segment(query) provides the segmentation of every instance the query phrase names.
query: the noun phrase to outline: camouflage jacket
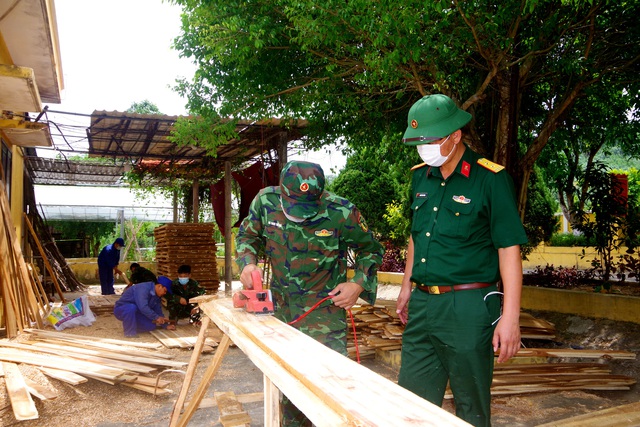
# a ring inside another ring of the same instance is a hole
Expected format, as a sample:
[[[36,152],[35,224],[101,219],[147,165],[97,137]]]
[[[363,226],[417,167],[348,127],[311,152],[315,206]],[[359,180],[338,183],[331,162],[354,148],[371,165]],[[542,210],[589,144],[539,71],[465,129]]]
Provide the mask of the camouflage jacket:
[[[251,204],[248,216],[242,222],[236,240],[237,262],[241,270],[248,264],[256,263],[258,255],[263,250],[270,259],[273,273],[271,289],[277,304],[277,313],[282,320],[289,321],[307,310],[336,286],[346,281],[347,261],[346,256],[349,248],[355,251],[355,275],[351,280],[365,288],[361,297],[371,303],[375,301],[377,286],[377,269],[382,260],[383,248],[375,239],[357,208],[347,200],[327,191],[322,194],[322,207],[317,215],[300,224],[287,220],[282,210],[280,199],[280,187],[267,187],[258,194]]]
[[[180,298],[185,298],[189,304],[189,299],[197,296],[202,295],[206,292],[204,288],[200,287],[199,283],[193,279],[190,278],[186,285],[180,284],[178,279],[174,280],[171,287],[172,289],[172,294],[165,295],[165,299],[167,299],[168,304],[171,305],[171,304],[180,305]]]

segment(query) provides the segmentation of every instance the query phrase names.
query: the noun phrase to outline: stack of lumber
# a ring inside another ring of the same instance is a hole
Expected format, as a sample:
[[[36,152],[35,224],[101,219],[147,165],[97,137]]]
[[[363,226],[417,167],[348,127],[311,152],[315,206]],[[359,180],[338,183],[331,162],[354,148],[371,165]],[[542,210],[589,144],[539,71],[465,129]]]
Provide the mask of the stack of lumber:
[[[374,305],[353,306],[352,311],[355,322],[360,358],[374,358],[376,349],[385,350],[400,350],[404,328],[395,311],[396,301],[390,301],[380,300]],[[555,326],[551,323],[544,320],[535,318],[527,313],[521,313],[520,320],[521,338],[550,340],[555,337]],[[348,345],[349,356],[355,359],[356,353],[355,343],[351,327],[349,328]]]
[[[636,382],[632,377],[613,375],[604,361],[615,359],[636,359],[635,353],[616,350],[585,349],[579,350],[569,349],[521,348],[514,357],[515,362],[526,359],[545,360],[547,362],[528,365],[521,362],[496,365],[492,387],[492,395],[500,395],[563,390],[627,390]],[[395,301],[379,301],[373,306],[354,306],[352,310],[355,322],[360,359],[375,357],[376,350],[400,350],[404,327],[395,313]],[[521,313],[520,318],[521,334],[523,338],[542,340],[552,340],[555,336],[555,326],[551,323],[534,317],[527,313]],[[356,346],[351,331],[348,337],[348,351],[351,358],[356,358]],[[596,359],[603,363],[559,363],[550,359],[570,360]],[[445,397],[451,399],[452,393],[448,392]]]
[[[167,348],[174,348],[191,349],[195,347],[198,331],[193,325],[177,325],[176,330],[157,329],[149,332]],[[216,327],[212,329],[208,329],[202,352],[204,353],[211,352],[217,347],[220,340],[221,340],[222,334]],[[216,330],[217,334],[213,331]]]
[[[173,223],[160,226],[155,229],[157,273],[175,279],[178,275],[177,271],[180,265],[186,264],[191,266],[191,277],[210,293],[217,291],[219,284],[219,278],[216,260],[216,243],[213,238],[214,227],[213,223]]]
[[[39,417],[30,395],[42,398],[47,395],[46,390],[31,390],[29,379],[23,377],[15,364],[20,363],[33,366],[47,376],[75,385],[85,382],[91,379],[114,385],[119,384],[156,395],[165,395],[170,393],[168,381],[159,380],[156,376],[157,372],[166,369],[181,369],[187,364],[171,360],[174,356],[156,351],[161,345],[157,343],[148,343],[80,336],[37,329],[25,329],[26,334],[22,334],[19,340],[0,340],[0,358],[5,376],[5,381],[16,419],[31,419]]]
[[[120,295],[114,295],[88,295],[87,298],[91,311],[96,315],[107,314],[112,314],[114,309],[115,302],[120,298]]]
[[[32,270],[30,271],[24,259],[20,244],[10,216],[10,208],[4,185],[0,183],[0,234],[0,327],[5,328],[6,336],[11,338],[17,336],[19,332],[34,325],[41,328],[48,311],[48,296]]]

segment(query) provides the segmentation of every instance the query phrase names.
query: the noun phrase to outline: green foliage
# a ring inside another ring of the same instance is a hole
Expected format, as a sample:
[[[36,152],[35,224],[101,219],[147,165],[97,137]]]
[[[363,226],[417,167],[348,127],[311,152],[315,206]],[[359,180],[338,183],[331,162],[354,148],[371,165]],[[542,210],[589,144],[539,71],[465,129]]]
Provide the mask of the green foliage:
[[[608,283],[614,266],[613,252],[619,248],[625,242],[623,237],[626,232],[627,206],[621,202],[618,187],[614,185],[613,179],[606,165],[596,161],[591,172],[584,177],[584,184],[588,187],[587,199],[591,207],[591,211],[596,219],[592,221],[589,217],[589,213],[583,209],[577,209],[574,213],[576,220],[575,228],[583,232],[587,239],[593,239],[595,248],[600,258],[591,263],[602,272],[603,280]]]
[[[388,223],[390,231],[389,237],[400,246],[406,247],[407,246],[410,234],[411,226],[410,216],[405,211],[408,204],[404,203],[393,202],[386,205],[386,212],[383,217]]]
[[[528,237],[528,243],[521,248],[522,252],[526,256],[541,243],[550,239],[552,235],[558,228],[558,221],[554,214],[557,210],[557,202],[553,197],[548,188],[544,185],[544,181],[539,177],[542,173],[539,168],[535,168],[528,184],[529,197],[526,209],[524,221],[525,230]]]
[[[594,242],[589,242],[584,235],[578,235],[571,233],[554,233],[548,241],[547,243],[549,246],[560,247],[590,246],[592,246]]]
[[[91,250],[92,256],[96,257],[101,249],[101,242],[109,236],[113,235],[115,227],[114,223],[110,222],[88,222],[57,220],[49,220],[45,222],[47,226],[52,228],[56,232],[61,233],[61,239],[83,239],[88,238]]]
[[[183,7],[182,33],[174,42],[176,49],[199,67],[192,81],[180,81],[176,89],[188,99],[189,112],[203,118],[188,122],[175,134],[176,142],[200,144],[213,151],[229,134],[223,129],[221,138],[211,131],[226,123],[222,118],[257,120],[272,117],[308,119],[304,143],[311,149],[343,140],[351,150],[379,146],[379,140],[398,138],[406,127],[406,115],[412,103],[426,94],[440,92],[451,96],[475,116],[470,126],[470,145],[477,151],[508,167],[520,196],[526,192],[533,165],[559,130],[571,130],[557,139],[547,157],[566,156],[554,170],[568,178],[557,184],[559,192],[573,185],[575,180],[560,171],[573,170],[576,149],[570,132],[580,135],[578,153],[590,150],[603,127],[628,121],[623,104],[637,101],[640,78],[637,59],[640,55],[640,2],[584,0],[512,0],[481,2],[459,2],[405,0],[401,2],[278,0],[170,0]],[[607,144],[615,145],[624,135],[612,139],[613,131],[606,132]],[[568,212],[574,197],[568,196],[563,208]],[[527,197],[519,197],[522,212]]]
[[[129,113],[148,114],[162,114],[156,104],[153,103],[147,99],[140,102],[135,102],[125,111]]]
[[[385,209],[384,201],[397,199],[393,178],[389,175],[388,171],[381,167],[382,163],[376,159],[365,157],[367,156],[360,153],[349,158],[345,167],[331,185],[332,191],[354,203],[366,220],[370,228],[384,239],[391,233],[388,224],[384,219]]]

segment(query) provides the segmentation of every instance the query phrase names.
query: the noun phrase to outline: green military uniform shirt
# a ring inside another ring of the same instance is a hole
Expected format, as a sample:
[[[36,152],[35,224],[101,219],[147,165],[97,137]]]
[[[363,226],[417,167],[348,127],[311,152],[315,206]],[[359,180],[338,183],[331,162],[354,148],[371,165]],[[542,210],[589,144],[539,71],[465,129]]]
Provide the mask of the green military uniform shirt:
[[[497,249],[527,243],[527,238],[517,210],[513,183],[509,175],[499,165],[489,162],[482,166],[477,162],[482,158],[467,147],[454,172],[445,181],[439,169],[426,166],[419,167],[414,170],[411,189],[412,233],[414,244],[414,261],[411,280],[420,285],[450,285],[478,282],[493,283],[500,279]]]
[[[383,248],[374,238],[357,208],[347,200],[324,190],[321,197],[322,204],[317,215],[299,224],[286,219],[280,203],[280,187],[267,187],[258,194],[251,204],[248,216],[243,220],[236,239],[238,256],[237,262],[241,270],[248,264],[256,264],[260,252],[263,248],[271,261],[273,274],[271,289],[276,301],[276,315],[284,321],[290,321],[302,314],[331,291],[335,286],[346,281],[347,262],[346,257],[349,248],[355,251],[355,275],[352,280],[365,288],[361,296],[372,304],[375,300],[377,285],[377,269],[382,260]],[[337,310],[327,301],[330,311],[345,319],[345,310]],[[310,315],[302,323],[312,323],[319,316]]]

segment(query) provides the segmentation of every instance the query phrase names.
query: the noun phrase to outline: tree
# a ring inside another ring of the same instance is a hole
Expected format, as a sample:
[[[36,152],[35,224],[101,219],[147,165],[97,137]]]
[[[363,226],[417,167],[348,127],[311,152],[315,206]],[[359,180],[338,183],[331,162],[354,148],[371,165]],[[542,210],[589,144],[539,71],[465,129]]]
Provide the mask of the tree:
[[[162,114],[157,106],[149,100],[146,99],[140,102],[135,102],[125,111],[129,113],[148,114]]]
[[[607,163],[611,167],[615,167],[615,153],[622,158],[639,157],[640,147],[637,142],[640,137],[640,113],[635,109],[640,93],[631,94],[625,91],[603,88],[595,93],[589,90],[587,96],[578,100],[573,114],[564,120],[564,126],[556,131],[550,140],[550,144],[541,155],[541,164],[549,178],[548,184],[555,191],[563,213],[572,225],[577,221],[571,214],[584,209],[587,199],[588,181],[583,178],[591,173],[597,160]]]
[[[624,244],[637,244],[637,235],[632,239],[626,239],[630,231],[637,234],[637,211],[634,201],[625,200],[620,187],[616,185],[608,167],[602,163],[595,162],[589,173],[585,175],[584,179],[587,183],[587,200],[590,211],[575,207],[574,216],[576,220],[575,226],[589,239],[593,239],[595,248],[600,258],[591,262],[594,267],[601,270],[606,289],[610,287],[609,280],[614,268],[614,260],[613,253]],[[633,246],[628,246],[628,250],[634,250]],[[596,218],[591,218],[591,213]]]
[[[178,123],[177,128],[185,143],[190,139],[213,149],[226,139],[188,130],[227,125],[227,118],[261,119],[266,117],[303,118],[309,120],[306,143],[315,148],[342,138],[354,149],[381,142],[382,136],[398,135],[406,127],[406,115],[410,105],[423,95],[440,91],[459,101],[461,107],[473,113],[469,144],[479,152],[506,166],[518,188],[520,211],[524,213],[527,197],[527,186],[534,164],[556,130],[568,124],[580,98],[607,88],[637,94],[639,77],[640,27],[635,23],[640,11],[640,1],[575,0],[433,1],[372,2],[365,0],[344,1],[224,0],[171,0],[184,7],[182,33],[175,41],[175,47],[199,66],[193,81],[181,81],[177,89],[188,98],[188,108],[199,117],[195,123]]]

